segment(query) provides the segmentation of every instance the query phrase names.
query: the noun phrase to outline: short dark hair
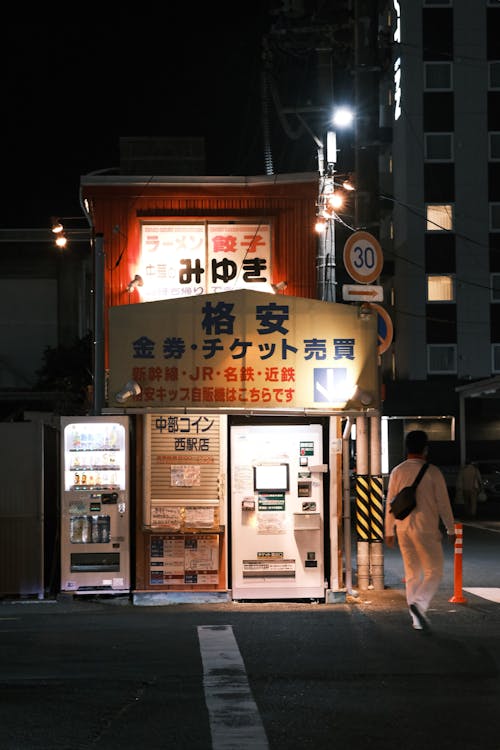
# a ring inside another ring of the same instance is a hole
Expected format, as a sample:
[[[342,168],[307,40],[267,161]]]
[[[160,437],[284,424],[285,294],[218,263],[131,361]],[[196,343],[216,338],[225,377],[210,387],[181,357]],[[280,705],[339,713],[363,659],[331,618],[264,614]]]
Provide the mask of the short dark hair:
[[[428,444],[428,437],[426,432],[422,430],[414,430],[407,433],[405,443],[407,452],[419,454],[423,453]]]

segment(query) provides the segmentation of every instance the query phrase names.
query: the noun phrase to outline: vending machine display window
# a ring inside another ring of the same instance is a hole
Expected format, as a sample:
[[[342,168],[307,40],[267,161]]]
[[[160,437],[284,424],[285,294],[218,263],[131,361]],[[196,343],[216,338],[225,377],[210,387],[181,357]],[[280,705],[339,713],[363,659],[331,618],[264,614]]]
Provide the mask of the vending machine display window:
[[[70,519],[70,542],[74,544],[108,543],[110,539],[110,516],[106,515],[83,515],[81,516],[72,516]]]
[[[123,459],[123,454],[125,443],[125,431],[123,425],[110,423],[104,427],[100,424],[76,422],[67,426],[64,435],[65,464],[64,487],[65,491],[73,490],[83,492],[93,489],[100,490],[125,490],[125,463]]]

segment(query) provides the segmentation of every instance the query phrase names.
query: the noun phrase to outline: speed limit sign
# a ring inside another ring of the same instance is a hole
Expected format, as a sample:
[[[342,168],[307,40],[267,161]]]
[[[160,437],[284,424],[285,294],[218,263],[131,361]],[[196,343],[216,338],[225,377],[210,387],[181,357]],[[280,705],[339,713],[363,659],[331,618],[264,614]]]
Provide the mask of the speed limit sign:
[[[370,284],[380,275],[383,265],[383,256],[381,247],[377,239],[367,232],[359,231],[353,234],[346,242],[344,246],[343,256],[345,268],[352,279],[363,284]]]

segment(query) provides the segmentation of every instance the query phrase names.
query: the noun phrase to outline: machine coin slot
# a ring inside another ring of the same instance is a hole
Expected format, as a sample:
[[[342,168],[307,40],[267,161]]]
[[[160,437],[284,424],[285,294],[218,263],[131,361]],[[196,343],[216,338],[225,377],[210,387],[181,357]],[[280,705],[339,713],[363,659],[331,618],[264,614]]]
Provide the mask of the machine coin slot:
[[[99,512],[101,509],[101,503],[99,502],[91,502],[90,505],[90,512]]]
[[[118,493],[114,492],[110,493],[103,493],[102,496],[102,503],[105,504],[116,504],[118,499]]]
[[[311,497],[312,493],[312,486],[310,481],[299,481],[297,485],[298,497]]]

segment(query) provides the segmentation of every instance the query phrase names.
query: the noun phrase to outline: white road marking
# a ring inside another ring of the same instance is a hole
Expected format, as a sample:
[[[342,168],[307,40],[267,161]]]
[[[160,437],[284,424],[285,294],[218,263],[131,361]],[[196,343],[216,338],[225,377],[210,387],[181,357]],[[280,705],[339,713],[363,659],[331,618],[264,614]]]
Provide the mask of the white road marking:
[[[464,592],[465,591],[488,600],[498,603],[500,603],[500,588],[464,588]]]
[[[225,750],[237,748],[241,750],[267,750],[269,746],[265,731],[247,679],[244,663],[238,648],[231,626],[198,626],[198,634],[204,673],[203,681],[207,708],[209,713],[213,750]]]

